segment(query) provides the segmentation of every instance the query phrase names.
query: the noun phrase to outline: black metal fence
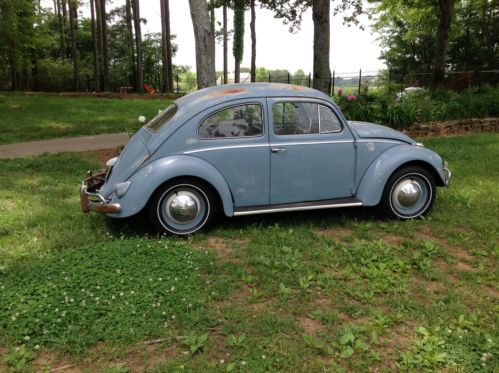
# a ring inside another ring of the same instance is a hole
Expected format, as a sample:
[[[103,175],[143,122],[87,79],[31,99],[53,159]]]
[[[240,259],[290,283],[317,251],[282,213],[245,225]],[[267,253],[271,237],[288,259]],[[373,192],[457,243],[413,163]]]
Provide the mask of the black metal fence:
[[[382,87],[388,87],[392,90],[403,90],[408,87],[428,87],[431,81],[432,72],[405,73],[394,70],[366,71],[360,70],[355,72],[339,72],[333,71],[328,82],[330,94],[335,95],[339,93],[346,94],[365,95]],[[446,72],[443,83],[443,87],[451,90],[458,91],[474,87],[480,89],[485,85],[497,86],[499,82],[499,70],[485,70],[483,71],[452,71]],[[35,79],[26,72],[19,77],[20,90],[27,91],[70,91],[74,90],[72,78],[68,67],[63,73],[57,75],[57,82],[52,78],[46,78]],[[273,82],[300,85],[310,87],[314,86],[312,74],[297,73],[293,74],[284,71],[279,73],[269,72],[258,72],[256,82]],[[192,72],[174,76],[174,90],[178,93],[196,90],[196,77]],[[111,79],[110,91],[124,93],[133,93],[133,89],[129,82],[132,78],[128,77],[124,79]],[[80,75],[80,91],[91,92],[95,90],[95,81],[89,73]],[[160,72],[149,79],[146,91],[161,93],[161,76]],[[217,84],[235,83],[233,77],[224,83],[223,75],[218,75]],[[0,85],[0,90],[10,90],[8,81],[2,81]],[[250,82],[249,73],[241,73],[241,82]]]

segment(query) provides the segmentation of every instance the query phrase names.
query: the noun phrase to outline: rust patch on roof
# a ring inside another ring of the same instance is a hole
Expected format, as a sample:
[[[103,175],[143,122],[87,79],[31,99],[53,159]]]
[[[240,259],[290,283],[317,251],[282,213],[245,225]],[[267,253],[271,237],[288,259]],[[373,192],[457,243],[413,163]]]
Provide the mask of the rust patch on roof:
[[[296,85],[291,85],[291,88],[292,90],[301,91],[305,90],[305,87]]]
[[[246,89],[242,88],[235,88],[233,89],[229,89],[218,91],[213,92],[208,95],[211,97],[215,97],[228,95],[232,95],[242,93],[246,91]]]

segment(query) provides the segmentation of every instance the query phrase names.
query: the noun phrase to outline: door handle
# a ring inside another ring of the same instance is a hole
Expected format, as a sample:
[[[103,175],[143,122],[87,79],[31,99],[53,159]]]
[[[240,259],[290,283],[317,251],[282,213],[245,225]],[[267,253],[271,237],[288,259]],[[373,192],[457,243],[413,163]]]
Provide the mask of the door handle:
[[[287,149],[283,147],[272,147],[271,150],[272,153],[283,153],[287,151]]]

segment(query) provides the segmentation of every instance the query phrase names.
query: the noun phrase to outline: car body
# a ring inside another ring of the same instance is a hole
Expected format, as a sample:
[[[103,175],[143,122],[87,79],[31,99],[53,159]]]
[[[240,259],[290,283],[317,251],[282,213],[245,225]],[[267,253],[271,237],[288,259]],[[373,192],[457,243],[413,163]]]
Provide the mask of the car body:
[[[270,83],[254,83],[217,86],[200,90],[180,98],[137,132],[130,140],[118,157],[107,162],[108,168],[94,175],[89,172],[80,189],[82,211],[98,211],[119,218],[134,215],[146,208],[152,222],[160,232],[181,235],[194,233],[208,224],[218,210],[229,216],[355,206],[381,206],[389,216],[402,219],[415,218],[428,212],[434,202],[436,187],[449,185],[451,173],[439,155],[398,131],[376,124],[347,121],[330,97],[316,90],[300,86]]]

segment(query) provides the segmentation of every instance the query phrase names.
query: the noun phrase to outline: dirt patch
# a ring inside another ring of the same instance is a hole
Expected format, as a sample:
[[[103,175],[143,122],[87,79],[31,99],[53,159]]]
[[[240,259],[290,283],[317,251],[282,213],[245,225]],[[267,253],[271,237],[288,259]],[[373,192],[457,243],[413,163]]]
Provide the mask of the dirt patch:
[[[129,352],[124,358],[110,364],[113,367],[120,365],[128,368],[132,372],[137,372],[148,371],[154,368],[157,364],[166,362],[179,355],[176,344],[165,347],[160,344],[153,345],[147,345],[136,351]]]
[[[475,271],[475,270],[470,264],[460,261],[455,265],[455,268],[461,271],[471,271],[471,272]]]
[[[333,227],[335,228],[331,228],[321,229],[316,231],[318,234],[332,239],[336,241],[338,240],[342,240],[343,241],[346,237],[350,236],[354,233],[352,229],[344,227]]]
[[[499,292],[497,288],[495,287],[488,287],[486,288],[488,292],[493,298],[498,299],[499,299]]]
[[[404,240],[405,238],[403,237],[391,234],[387,234],[379,237],[379,239],[383,240],[386,243],[393,246],[397,246],[401,244]]]
[[[157,344],[140,344],[132,346],[125,352],[123,357],[113,358],[112,356],[116,351],[104,345],[101,345],[90,349],[85,355],[86,357],[81,361],[72,361],[67,354],[64,354],[53,351],[45,351],[38,353],[32,364],[34,371],[42,371],[72,373],[92,371],[101,371],[105,368],[112,368],[120,366],[128,368],[132,372],[138,372],[147,371],[154,368],[157,364],[165,362],[180,355],[176,344],[166,347],[159,343]]]
[[[208,237],[208,248],[214,251],[220,260],[225,261],[237,261],[237,258],[234,258],[234,252],[243,248],[246,247],[249,241],[248,239],[234,239],[230,240],[224,238],[216,237]]]
[[[298,320],[300,327],[304,330],[306,334],[312,335],[315,334],[321,330],[322,330],[322,324],[320,321],[312,319],[305,317],[300,317]]]

